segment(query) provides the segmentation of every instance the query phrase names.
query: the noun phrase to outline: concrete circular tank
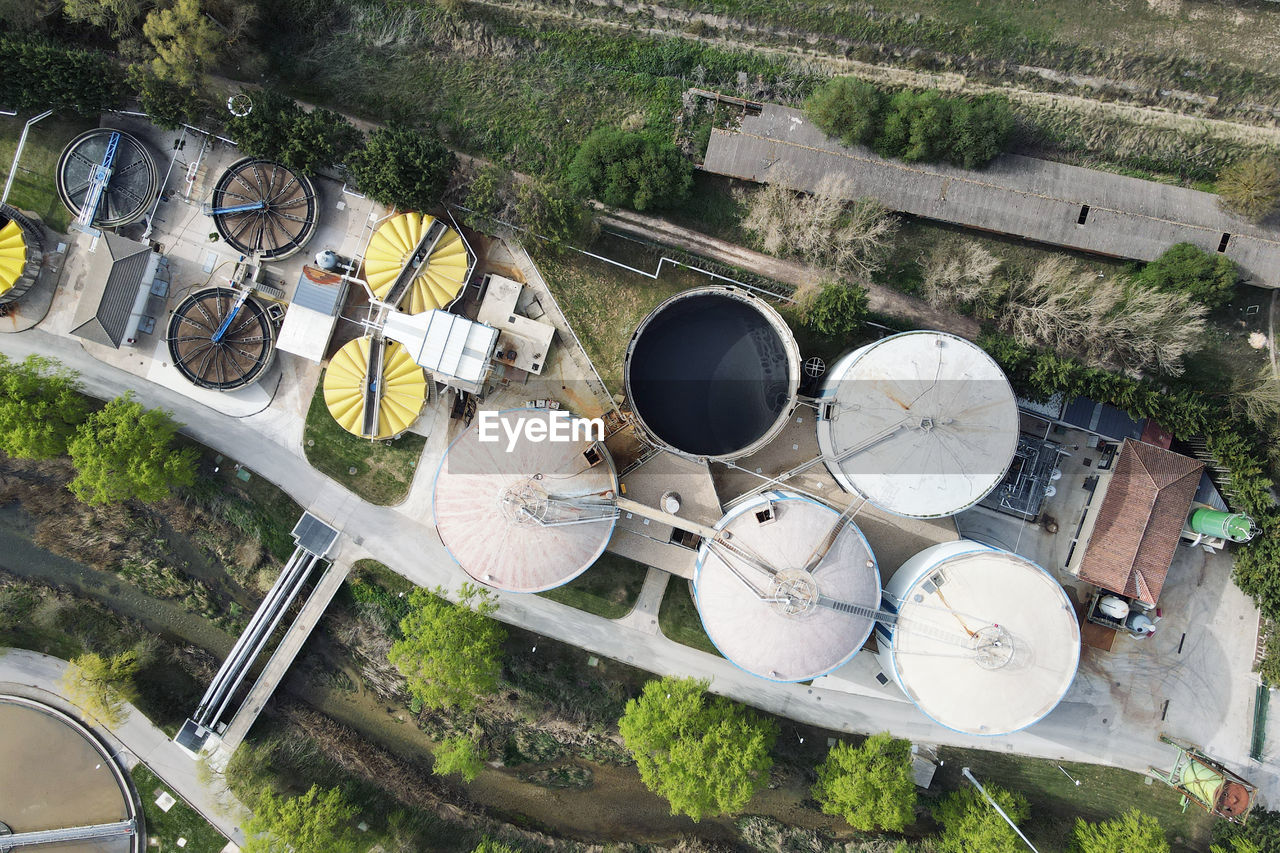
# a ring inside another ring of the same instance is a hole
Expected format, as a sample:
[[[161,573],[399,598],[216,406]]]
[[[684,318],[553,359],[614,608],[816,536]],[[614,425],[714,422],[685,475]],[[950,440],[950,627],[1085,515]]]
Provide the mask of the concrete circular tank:
[[[115,150],[111,160],[109,181],[99,200],[92,224],[99,227],[116,227],[126,225],[139,219],[155,199],[159,189],[157,168],[151,153],[139,139],[125,132],[106,128],[98,128],[86,132],[74,138],[61,153],[55,173],[56,185],[61,201],[78,218],[94,185],[94,178],[114,140]]]
[[[245,255],[271,260],[286,258],[303,248],[314,234],[317,225],[318,203],[316,188],[309,178],[273,161],[245,158],[232,164],[220,177],[212,193],[210,210],[217,232],[230,245]]]
[[[500,412],[480,411],[479,420],[452,442],[439,467],[434,484],[434,522],[444,545],[456,562],[476,580],[499,589],[516,592],[537,592],[563,585],[590,567],[603,553],[616,523],[617,476],[612,459],[601,443],[579,434],[564,441],[532,440],[529,424],[537,422],[542,430],[551,429],[551,419],[565,414],[538,409],[516,409]]]
[[[799,348],[781,316],[765,302],[736,288],[719,286],[694,289],[675,295],[655,308],[637,327],[628,346],[624,364],[624,387],[633,412],[644,430],[662,447],[688,456],[726,460],[748,455],[762,447],[781,430],[796,400],[800,371]]]
[[[115,823],[135,819],[139,826],[133,833],[95,839],[90,843],[37,845],[32,850],[91,850],[103,853],[136,853],[144,847],[144,832],[124,773],[108,751],[84,725],[53,708],[18,696],[0,695],[0,782],[0,824],[17,833]],[[7,846],[0,836],[0,851]]]
[[[1000,735],[1018,731],[1042,719],[1059,703],[1074,681],[1080,654],[1080,629],[1072,603],[1058,581],[1041,567],[1018,555],[975,542],[962,540],[935,545],[910,558],[885,584],[884,609],[897,612],[896,624],[878,623],[878,655],[882,668],[926,715],[949,729],[975,735]]]
[[[694,577],[695,600],[707,635],[726,658],[758,677],[783,682],[803,681],[819,677],[843,665],[859,651],[872,631],[881,591],[876,560],[867,541],[853,521],[827,505],[792,493],[771,490],[734,507],[716,526],[718,537],[701,545]]]
[[[880,508],[898,515],[924,518],[949,516],[975,505],[1000,483],[1018,447],[1019,419],[1015,395],[999,366],[975,344],[950,334],[918,330],[887,337],[845,355],[828,371],[818,398],[817,440],[827,468],[844,490],[863,496]]]
[[[170,318],[167,341],[173,364],[186,379],[199,387],[222,391],[230,391],[255,383],[269,366],[274,356],[275,328],[266,311],[257,300],[226,287],[212,287],[190,294],[176,308]]]

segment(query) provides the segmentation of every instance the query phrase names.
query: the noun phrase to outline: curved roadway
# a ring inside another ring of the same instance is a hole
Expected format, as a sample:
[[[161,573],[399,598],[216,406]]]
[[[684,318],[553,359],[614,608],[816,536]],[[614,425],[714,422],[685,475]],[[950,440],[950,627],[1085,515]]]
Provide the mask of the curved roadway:
[[[1030,730],[990,739],[954,732],[931,722],[890,685],[881,696],[855,694],[794,684],[774,684],[752,676],[723,660],[634,627],[631,623],[608,620],[537,596],[499,593],[498,619],[658,674],[709,678],[713,691],[779,715],[835,730],[869,733],[887,730],[912,741],[1011,752],[1050,759],[1109,764],[1140,772],[1169,763],[1174,753],[1156,740],[1156,732],[1124,721],[1123,712],[1104,695],[1080,696],[1095,691],[1082,685],[1083,678],[1057,709]],[[417,585],[455,590],[467,577],[443,549],[420,499],[420,482],[402,507],[372,506],[310,466],[301,453],[301,420],[272,410],[243,419],[227,416],[179,394],[96,360],[70,339],[35,329],[18,334],[0,335],[0,352],[17,359],[33,353],[54,358],[79,372],[86,392],[105,399],[132,389],[143,404],[168,409],[185,425],[183,433],[232,457],[285,490],[305,508],[344,531],[343,547],[384,563]]]

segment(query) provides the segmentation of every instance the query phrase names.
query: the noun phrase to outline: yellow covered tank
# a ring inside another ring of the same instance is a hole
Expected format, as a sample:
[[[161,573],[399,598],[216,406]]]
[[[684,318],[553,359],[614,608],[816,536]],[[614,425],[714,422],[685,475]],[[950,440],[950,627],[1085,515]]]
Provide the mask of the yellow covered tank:
[[[401,344],[367,336],[347,342],[334,356],[325,374],[323,385],[326,405],[337,423],[350,433],[367,439],[387,439],[401,434],[413,424],[421,412],[427,393],[426,372],[414,362]],[[369,377],[372,353],[372,363],[382,362],[377,376]],[[366,413],[366,399],[374,400],[375,410]]]
[[[410,212],[392,217],[378,227],[370,241],[365,254],[365,277],[376,298],[385,302],[390,295],[402,310],[412,315],[446,307],[454,301],[465,284],[471,268],[471,258],[460,233],[431,216]],[[438,238],[426,246],[428,254],[414,278],[402,292],[393,295],[393,288],[408,264],[415,263],[415,251],[432,230],[433,226],[440,232]]]
[[[15,209],[5,205],[0,205],[0,303],[12,302],[26,293],[36,281],[42,261],[42,243],[39,228]]]

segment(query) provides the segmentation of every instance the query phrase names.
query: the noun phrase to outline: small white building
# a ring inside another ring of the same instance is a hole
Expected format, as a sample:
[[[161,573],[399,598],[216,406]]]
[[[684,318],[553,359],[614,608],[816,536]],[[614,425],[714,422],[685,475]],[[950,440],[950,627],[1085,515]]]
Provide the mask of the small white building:
[[[529,309],[537,304],[536,300],[526,303],[525,314],[519,313],[523,287],[521,283],[496,274],[487,274],[484,280],[484,295],[477,313],[477,320],[499,331],[495,360],[534,375],[541,374],[548,358],[555,333],[555,325],[526,315]]]

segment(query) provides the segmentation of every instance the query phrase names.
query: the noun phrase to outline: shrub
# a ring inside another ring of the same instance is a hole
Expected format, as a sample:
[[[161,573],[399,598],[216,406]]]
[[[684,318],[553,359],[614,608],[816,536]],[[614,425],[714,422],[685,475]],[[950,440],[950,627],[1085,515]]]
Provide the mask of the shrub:
[[[1280,167],[1274,157],[1253,157],[1238,161],[1224,169],[1219,178],[1216,188],[1223,206],[1253,221],[1259,221],[1272,212],[1280,201]]]
[[[935,809],[934,816],[943,829],[937,844],[938,853],[1021,853],[1022,843],[1015,832],[976,789],[967,787],[956,791],[943,798]],[[989,784],[985,789],[1016,825],[1023,822],[1029,814],[1029,805],[1022,795]]]
[[[344,117],[325,108],[317,108],[309,112],[287,96],[272,90],[265,89],[250,93],[253,104],[252,112],[246,116],[233,116],[228,123],[228,130],[246,156],[278,161],[305,175],[313,174],[321,168],[342,162],[361,142],[363,136]]]
[[[1001,96],[949,97],[934,89],[920,91],[902,90],[888,98],[871,84],[847,77],[827,81],[806,103],[806,113],[819,128],[849,144],[866,144],[884,156],[919,162],[948,161],[967,168],[976,168],[986,164],[1005,149],[1016,125],[1009,102]]]
[[[868,295],[865,289],[857,285],[834,282],[827,282],[813,295],[803,308],[803,316],[806,323],[820,333],[830,337],[844,339],[851,337],[866,320],[868,312]]]
[[[56,111],[67,110],[86,116],[95,116],[104,110],[121,106],[126,89],[124,75],[119,65],[102,52],[65,47],[34,38],[0,36],[0,68],[5,69],[0,76],[0,105],[21,111],[52,109]]]
[[[373,131],[363,148],[354,151],[348,160],[350,171],[360,189],[380,203],[404,210],[425,211],[439,202],[455,164],[455,156],[437,139],[400,125],[393,124]]]
[[[1210,309],[1226,304],[1232,297],[1238,276],[1236,263],[1222,254],[1207,252],[1189,243],[1179,243],[1170,247],[1157,259],[1145,265],[1137,276],[1138,283],[1143,286],[1169,292],[1184,293]]]
[[[628,207],[638,211],[673,207],[688,198],[692,187],[692,167],[674,144],[658,142],[648,136],[605,127],[597,129],[583,141],[568,169],[569,188],[580,197],[591,197],[611,206]]]

